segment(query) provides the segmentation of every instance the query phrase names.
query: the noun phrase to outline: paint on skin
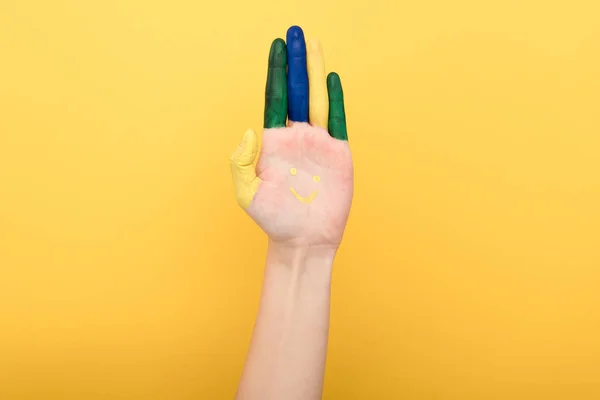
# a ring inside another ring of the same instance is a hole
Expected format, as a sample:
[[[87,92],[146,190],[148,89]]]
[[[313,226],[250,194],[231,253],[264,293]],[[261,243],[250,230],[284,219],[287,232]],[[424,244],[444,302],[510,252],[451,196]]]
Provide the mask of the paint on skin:
[[[309,84],[309,121],[311,125],[327,129],[327,124],[329,108],[326,81],[326,76],[324,58],[321,43],[317,40],[311,40],[307,42],[307,65]]]
[[[258,150],[258,139],[256,133],[250,129],[244,135],[242,141],[230,158],[230,165],[232,173],[237,200],[239,204],[243,209],[247,209],[252,201],[257,191],[261,180],[257,177],[255,169],[253,164],[256,158]]]
[[[309,112],[309,86],[307,66],[306,45],[304,35],[302,29],[297,26],[293,26],[288,29],[286,38],[287,44],[287,51],[288,73],[287,79],[288,99],[288,115],[290,121],[299,122],[308,122]]]
[[[295,198],[299,201],[306,204],[310,204],[316,197],[318,193],[317,189],[307,197],[304,197],[299,194],[293,187],[290,187],[290,191]],[[295,168],[291,168],[289,173],[293,176],[297,176],[297,169]],[[317,183],[319,183],[322,179],[318,176],[313,176],[313,181]]]
[[[303,197],[298,194],[296,190],[292,187],[291,186],[290,190],[294,197],[301,202],[306,204],[310,204],[316,197],[318,193],[317,191],[314,191],[311,195],[307,197]]]
[[[340,140],[348,140],[346,122],[343,91],[340,78],[338,74],[333,72],[328,75],[327,80],[327,85],[329,96],[329,113],[328,130],[331,136]]]
[[[309,88],[306,47],[302,30],[298,26],[289,28],[287,36],[288,45],[281,39],[276,39],[272,44],[269,56],[269,64],[265,97],[264,128],[285,128],[288,113],[292,122],[307,122],[309,115]],[[245,209],[249,207],[261,182],[257,175],[253,164],[258,154],[258,137],[250,128],[245,134],[237,150],[231,155],[230,160],[237,200],[241,207]],[[332,137],[341,140],[347,140],[347,133],[343,94],[340,78],[336,73],[330,73],[326,81],[329,104],[328,111],[322,104],[315,107],[311,112],[314,125],[320,126],[324,119],[323,115],[328,115],[328,131]],[[308,63],[315,78],[313,86],[317,104],[324,95],[317,76],[325,69],[320,45],[311,43]],[[290,191],[295,198],[302,203],[309,204],[316,198],[318,191],[314,191],[307,197],[302,196],[291,186]],[[293,176],[297,175],[297,169],[291,168],[289,173]],[[313,181],[318,184],[321,180],[319,176],[313,176]]]
[[[287,50],[285,42],[281,39],[277,39],[272,42],[269,55],[267,79],[265,94],[264,128],[277,128],[286,126],[288,106],[286,69],[287,67]]]

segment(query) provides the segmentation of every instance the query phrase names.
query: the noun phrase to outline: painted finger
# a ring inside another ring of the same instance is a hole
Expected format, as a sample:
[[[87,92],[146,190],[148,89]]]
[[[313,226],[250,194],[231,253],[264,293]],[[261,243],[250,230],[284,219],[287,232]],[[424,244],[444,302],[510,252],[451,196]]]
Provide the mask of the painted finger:
[[[311,40],[307,42],[307,65],[309,84],[309,122],[314,126],[318,126],[327,129],[327,123],[329,107],[327,93],[326,76],[324,58],[321,43],[317,40]]]
[[[288,69],[287,83],[288,91],[288,113],[290,122],[308,122],[308,106],[309,98],[308,75],[306,61],[306,45],[304,35],[302,29],[297,26],[292,26],[287,32],[287,47]]]
[[[256,133],[250,128],[244,135],[242,141],[238,147],[230,157],[230,163],[237,201],[243,209],[247,209],[252,201],[258,189],[261,180],[257,177],[254,162],[257,156],[258,150],[258,139]]]
[[[287,96],[287,80],[286,76],[287,58],[287,50],[286,45],[283,39],[277,39],[272,42],[269,55],[268,68],[265,96],[264,128],[277,128],[286,126],[288,101]]]
[[[337,139],[344,140],[348,140],[346,122],[343,91],[340,78],[337,73],[330,73],[327,78],[327,85],[329,97],[329,113],[328,130],[330,135]]]

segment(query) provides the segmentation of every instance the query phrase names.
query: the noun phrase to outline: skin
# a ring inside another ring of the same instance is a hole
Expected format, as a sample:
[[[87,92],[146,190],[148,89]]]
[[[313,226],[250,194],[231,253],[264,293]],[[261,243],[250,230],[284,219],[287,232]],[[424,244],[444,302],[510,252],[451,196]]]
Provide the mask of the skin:
[[[282,79],[282,39],[276,39],[271,46],[265,101],[265,117],[260,154],[255,170],[254,162],[258,152],[258,139],[254,131],[248,130],[230,161],[238,203],[268,236],[267,258],[260,306],[248,354],[236,396],[238,400],[321,399],[328,341],[330,289],[333,262],[347,222],[353,194],[353,165],[347,138],[341,83],[336,73],[325,79],[322,51],[309,44],[308,57],[292,49],[292,56],[305,60],[303,73],[301,62],[295,65],[286,80]],[[327,87],[327,101],[317,101],[309,109],[301,98],[310,91],[323,96]],[[296,78],[316,65],[315,72],[310,73],[311,79],[306,85],[296,84]],[[289,88],[294,91],[288,98],[287,108],[281,106]],[[306,113],[306,121],[293,120],[291,116]],[[286,127],[285,110],[290,112],[290,124]],[[292,39],[299,37],[296,27],[292,27]],[[289,39],[287,55],[290,63]],[[326,120],[328,130],[323,128]]]
[[[305,203],[306,204],[310,204],[316,197],[318,193],[318,190],[313,191],[308,197],[304,197],[299,194],[295,189],[296,188],[290,187],[290,191],[295,198],[301,202]],[[291,168],[289,173],[293,176],[297,176],[297,169],[295,168]],[[320,183],[320,176],[313,176],[313,181],[318,183],[319,181]]]

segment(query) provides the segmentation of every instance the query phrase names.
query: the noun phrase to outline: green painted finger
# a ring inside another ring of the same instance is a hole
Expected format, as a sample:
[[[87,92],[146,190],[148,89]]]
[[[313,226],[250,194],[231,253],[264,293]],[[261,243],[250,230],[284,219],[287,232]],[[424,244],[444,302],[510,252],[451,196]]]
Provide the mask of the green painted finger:
[[[269,56],[268,69],[265,97],[264,128],[277,128],[286,126],[288,105],[287,92],[287,79],[286,75],[287,59],[287,48],[283,39],[277,39],[272,42]]]
[[[328,75],[327,80],[327,86],[329,98],[329,109],[328,130],[330,135],[335,138],[341,140],[348,140],[344,104],[343,91],[340,78],[338,74],[333,72]]]

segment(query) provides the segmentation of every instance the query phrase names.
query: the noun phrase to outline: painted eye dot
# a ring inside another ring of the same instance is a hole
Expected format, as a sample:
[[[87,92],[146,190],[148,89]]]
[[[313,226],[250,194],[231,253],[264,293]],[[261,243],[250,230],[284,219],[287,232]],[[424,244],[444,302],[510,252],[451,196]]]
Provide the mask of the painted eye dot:
[[[293,176],[297,175],[297,169],[295,168],[291,168],[290,170],[290,174]]]
[[[319,181],[320,183],[321,178],[318,176],[313,176],[313,181],[318,183]]]

